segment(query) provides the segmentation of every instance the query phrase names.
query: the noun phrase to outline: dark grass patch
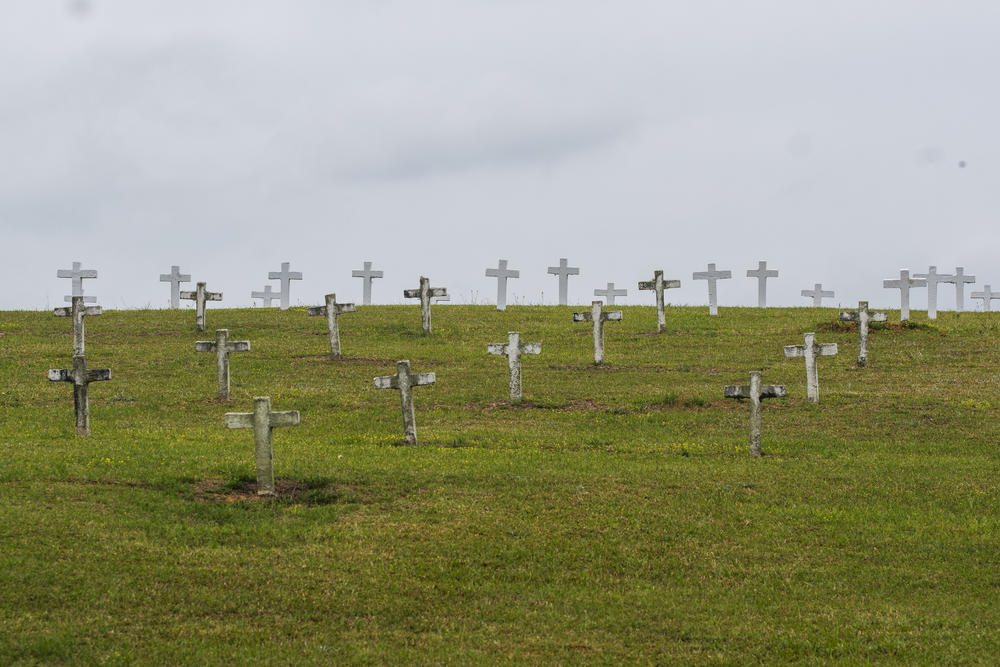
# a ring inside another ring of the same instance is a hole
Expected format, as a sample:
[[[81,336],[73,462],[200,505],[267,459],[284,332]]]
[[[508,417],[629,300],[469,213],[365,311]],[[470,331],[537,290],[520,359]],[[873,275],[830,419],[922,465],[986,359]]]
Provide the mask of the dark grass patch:
[[[355,485],[338,484],[329,478],[322,477],[299,479],[280,478],[275,480],[276,497],[258,496],[256,479],[251,476],[242,476],[228,481],[215,478],[202,480],[192,485],[191,489],[194,500],[200,502],[228,503],[273,502],[304,505],[329,505],[338,504],[351,505],[371,502],[362,487]]]

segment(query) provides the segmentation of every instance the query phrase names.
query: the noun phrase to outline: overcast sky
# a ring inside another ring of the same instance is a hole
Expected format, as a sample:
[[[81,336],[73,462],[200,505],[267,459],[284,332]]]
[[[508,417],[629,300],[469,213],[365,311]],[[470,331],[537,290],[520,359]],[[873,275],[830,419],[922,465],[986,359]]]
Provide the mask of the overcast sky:
[[[509,302],[554,303],[558,284],[545,270],[564,256],[582,271],[570,284],[571,301],[589,304],[593,289],[611,281],[630,290],[624,304],[653,304],[652,295],[634,288],[657,268],[683,284],[668,294],[672,303],[707,304],[705,282],[690,279],[710,261],[734,274],[719,286],[720,305],[755,305],[757,283],[744,275],[762,259],[781,274],[769,283],[770,305],[808,305],[798,292],[821,281],[840,304],[898,305],[898,293],[881,287],[900,270],[950,272],[957,266],[1000,288],[1000,87],[1000,2],[990,1],[856,0],[647,1],[565,0],[258,0],[0,0],[0,264],[4,281],[0,309],[60,306],[70,286],[55,273],[77,260],[100,274],[84,286],[105,308],[167,306],[170,289],[157,278],[174,264],[226,295],[222,306],[245,306],[284,260],[306,277],[292,287],[292,304],[319,304],[327,291],[344,300],[361,300],[361,281],[350,276],[367,259],[386,274],[373,288],[376,302],[394,303],[425,274],[460,302],[493,302],[496,288],[484,270],[504,257],[522,278],[511,282]],[[953,307],[953,289],[945,285],[939,307]],[[926,307],[922,289],[913,296],[913,308]]]

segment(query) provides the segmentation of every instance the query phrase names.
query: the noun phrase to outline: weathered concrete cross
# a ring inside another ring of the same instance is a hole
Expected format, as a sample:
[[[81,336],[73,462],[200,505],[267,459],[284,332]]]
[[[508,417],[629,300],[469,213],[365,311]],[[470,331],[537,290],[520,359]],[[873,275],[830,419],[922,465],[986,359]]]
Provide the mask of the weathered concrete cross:
[[[836,355],[838,351],[837,343],[827,344],[816,344],[814,332],[804,333],[805,344],[796,346],[784,346],[784,355],[789,358],[798,357],[805,357],[807,384],[807,397],[810,402],[818,403],[819,397],[818,375],[816,361],[816,356],[829,356]]]
[[[551,266],[547,268],[547,273],[558,276],[559,286],[559,305],[567,305],[568,301],[568,277],[571,275],[579,275],[581,270],[577,267],[569,267],[567,258],[560,258],[560,262],[559,266]]]
[[[605,303],[610,306],[615,304],[615,298],[619,296],[623,297],[627,296],[627,289],[615,289],[615,283],[609,281],[605,289],[594,289],[594,296],[598,296],[605,297]]]
[[[198,282],[196,285],[196,291],[180,291],[180,298],[184,300],[194,300],[196,304],[196,326],[198,331],[205,331],[206,308],[205,305],[206,301],[221,301],[223,297],[223,293],[215,293],[206,291],[206,282]]]
[[[271,285],[266,285],[263,289],[263,291],[252,291],[251,296],[252,299],[261,299],[263,303],[263,307],[268,308],[272,307],[272,302],[281,298],[281,293],[274,293]]]
[[[507,288],[507,280],[510,278],[519,278],[519,271],[507,269],[508,260],[500,259],[498,262],[498,269],[487,268],[485,273],[486,277],[496,277],[498,281],[497,284],[497,309],[503,312],[506,308]]]
[[[992,293],[990,284],[984,284],[984,290],[980,292],[972,292],[970,296],[974,299],[982,299],[984,311],[988,312],[991,311],[991,301],[995,299],[1000,299],[1000,293]]]
[[[48,374],[49,381],[61,381],[72,382],[74,389],[74,404],[77,436],[89,437],[89,413],[88,386],[90,382],[111,380],[111,369],[88,369],[84,355],[74,355],[72,369],[49,369]]]
[[[914,278],[922,279],[926,280],[927,292],[927,315],[928,319],[936,319],[937,313],[937,287],[939,283],[952,282],[954,276],[947,274],[938,274],[935,266],[930,266],[928,272],[923,274],[914,273]]]
[[[245,352],[250,350],[250,341],[229,341],[229,329],[217,329],[215,341],[195,341],[195,349],[199,352],[215,352],[217,356],[218,384],[218,399],[223,400],[230,400],[230,379],[229,356],[230,352]]]
[[[170,283],[171,296],[170,297],[170,307],[174,309],[179,308],[179,300],[180,284],[183,282],[190,282],[192,277],[188,274],[181,274],[178,265],[172,265],[170,274],[159,274],[159,282],[166,282]]]
[[[276,496],[273,472],[273,448],[272,429],[278,427],[301,425],[300,413],[296,410],[284,411],[271,411],[271,397],[254,397],[254,411],[250,413],[225,413],[225,425],[229,428],[252,428],[254,432],[254,444],[257,479],[257,496]]]
[[[709,299],[710,315],[718,315],[717,296],[717,281],[721,279],[730,279],[732,276],[730,270],[716,270],[716,263],[708,263],[706,272],[693,272],[693,280],[708,280],[708,295]]]
[[[901,308],[901,321],[905,321],[909,320],[910,314],[910,306],[909,302],[910,290],[913,287],[924,287],[928,284],[926,280],[911,278],[908,270],[900,269],[900,278],[897,280],[884,279],[883,284],[884,288],[895,288],[900,290]]]
[[[653,279],[650,281],[640,281],[638,284],[638,290],[655,290],[658,329],[658,333],[663,333],[665,330],[665,317],[664,290],[671,288],[678,288],[682,285],[679,280],[663,280],[663,270],[655,270]]]
[[[779,274],[777,270],[767,270],[767,261],[759,261],[757,270],[746,270],[746,276],[752,278],[756,278],[758,282],[758,308],[766,308],[766,282],[768,278],[774,277],[778,277]]]
[[[431,288],[429,284],[429,279],[422,276],[420,278],[420,287],[417,289],[410,289],[404,290],[404,298],[419,298],[421,306],[422,327],[424,332],[430,334],[432,329],[431,322],[431,311],[430,306],[432,297],[443,297],[447,296],[447,292],[446,288]]]
[[[603,363],[604,357],[604,321],[622,321],[622,311],[603,311],[603,303],[598,300],[592,301],[592,310],[588,312],[576,312],[573,316],[573,322],[579,322],[586,321],[593,322],[594,354],[594,363],[599,364]]]
[[[504,355],[508,356],[510,391],[510,398],[512,403],[519,403],[522,398],[521,367],[521,354],[541,354],[541,343],[520,343],[520,332],[509,332],[508,343],[495,343],[487,345],[487,353],[493,355]]]
[[[801,296],[813,299],[813,307],[822,307],[822,298],[833,298],[836,294],[832,291],[822,289],[822,283],[816,283],[813,290],[801,290]]]
[[[724,397],[729,398],[740,399],[749,398],[751,407],[749,424],[750,438],[749,450],[751,455],[757,457],[762,456],[761,431],[761,399],[784,397],[788,394],[784,385],[762,385],[762,371],[750,371],[750,385],[728,385],[724,387]]]
[[[859,348],[857,364],[860,368],[866,366],[867,359],[868,325],[869,322],[883,322],[887,321],[887,316],[885,312],[868,312],[868,301],[860,301],[859,306],[857,311],[842,311],[839,315],[839,320],[846,322],[857,322],[859,334]]]
[[[964,309],[964,287],[966,283],[974,284],[976,280],[975,276],[969,276],[964,274],[964,267],[956,267],[954,275],[949,279],[940,281],[943,283],[951,283],[955,284],[956,290],[956,311],[961,313]]]
[[[286,310],[289,308],[290,298],[290,280],[302,280],[302,272],[289,272],[290,262],[283,262],[281,265],[281,271],[277,272],[268,272],[268,280],[279,280],[281,285],[280,294],[280,310]]]
[[[407,444],[414,445],[418,444],[417,439],[415,421],[415,413],[411,388],[415,386],[434,384],[436,379],[435,373],[410,373],[410,364],[408,360],[397,361],[397,374],[392,376],[383,376],[374,378],[375,389],[398,389],[400,393],[405,440]]]
[[[83,279],[97,278],[98,274],[96,270],[81,270],[81,262],[72,262],[72,269],[64,270],[57,270],[57,278],[71,278],[71,295],[64,296],[64,301],[71,302],[73,296],[83,296]],[[96,303],[96,297],[92,296],[84,297],[86,303]]]
[[[85,297],[81,296],[72,297],[72,305],[69,307],[55,308],[53,312],[54,316],[72,317],[73,323],[73,356],[83,356],[85,353],[85,335],[84,316],[97,316],[102,314],[102,310],[100,306],[84,306]]]
[[[362,270],[352,270],[352,277],[363,278],[363,305],[371,305],[371,296],[372,280],[377,278],[379,279],[383,278],[383,271],[379,270],[372,270],[372,261],[365,261]]]
[[[310,316],[321,316],[325,315],[327,318],[331,351],[331,356],[335,359],[342,357],[339,332],[338,315],[345,313],[356,312],[354,303],[337,304],[335,293],[325,295],[325,306],[309,307],[306,313]]]

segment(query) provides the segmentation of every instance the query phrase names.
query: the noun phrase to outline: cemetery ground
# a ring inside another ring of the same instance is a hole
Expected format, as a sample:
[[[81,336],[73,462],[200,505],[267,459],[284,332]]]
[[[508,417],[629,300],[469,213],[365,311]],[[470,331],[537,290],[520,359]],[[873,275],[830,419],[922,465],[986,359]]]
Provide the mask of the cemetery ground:
[[[1000,652],[1000,314],[942,312],[933,324],[914,311],[914,325],[872,325],[867,369],[856,368],[857,336],[832,308],[754,309],[667,308],[666,332],[658,336],[655,308],[623,306],[624,320],[607,324],[605,366],[593,366],[592,325],[572,322],[573,307],[435,306],[433,335],[422,334],[418,306],[365,306],[339,320],[345,360],[330,360],[326,322],[302,309],[209,309],[207,332],[197,333],[191,310],[107,311],[86,321],[88,364],[112,369],[112,380],[91,386],[91,438],[75,437],[71,386],[46,380],[46,369],[68,367],[72,323],[49,312],[0,312],[0,654],[3,662],[263,663],[530,662],[991,662]],[[300,410],[301,426],[274,430],[275,499],[256,497],[252,431],[224,428],[223,413],[251,411],[253,397],[266,395],[276,410]],[[763,404],[763,459],[748,457],[747,403],[722,398],[724,384],[746,384],[751,369],[763,369],[763,383],[788,385],[788,396]],[[410,359],[414,372],[436,372],[436,384],[414,388],[419,446],[404,446],[398,392],[375,390],[373,377],[393,374],[398,359]],[[193,343],[224,327],[252,348],[231,358],[232,401],[218,401],[215,356],[196,352]],[[806,331],[840,345],[839,355],[819,359],[820,403],[807,402],[803,360],[784,358],[782,346],[801,344]],[[485,353],[514,329],[543,352],[523,359],[524,404],[510,405],[506,358]]]

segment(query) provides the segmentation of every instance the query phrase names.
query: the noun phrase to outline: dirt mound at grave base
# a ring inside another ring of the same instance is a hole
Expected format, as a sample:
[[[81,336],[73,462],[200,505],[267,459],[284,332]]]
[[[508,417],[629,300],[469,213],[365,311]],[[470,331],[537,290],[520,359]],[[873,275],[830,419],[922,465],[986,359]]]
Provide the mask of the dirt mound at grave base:
[[[277,501],[305,505],[351,504],[364,502],[359,488],[348,485],[336,484],[330,480],[322,479],[299,480],[291,479],[275,479],[276,496],[261,496],[257,494],[257,484],[254,478],[245,477],[228,481],[210,478],[193,484],[193,496],[196,501],[224,503]]]

